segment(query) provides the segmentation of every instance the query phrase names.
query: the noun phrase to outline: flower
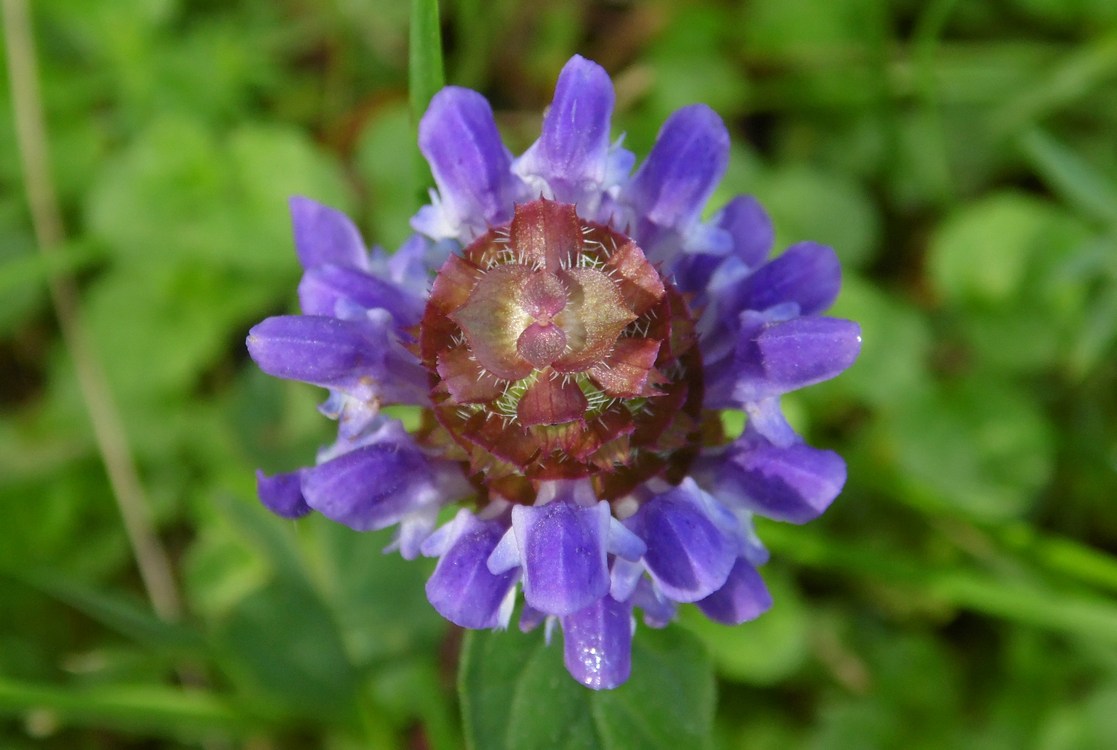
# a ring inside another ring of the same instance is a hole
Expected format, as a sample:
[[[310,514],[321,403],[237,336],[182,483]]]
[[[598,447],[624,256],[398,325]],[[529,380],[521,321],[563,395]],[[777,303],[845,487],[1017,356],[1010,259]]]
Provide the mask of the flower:
[[[278,515],[294,519],[313,510],[360,531],[396,527],[395,546],[405,558],[438,558],[425,590],[432,605],[449,620],[465,628],[506,628],[522,589],[521,628],[561,626],[567,670],[592,689],[614,688],[629,677],[635,608],[651,628],[668,624],[680,603],[693,603],[716,622],[738,623],[757,617],[772,604],[758,570],[768,555],[753,531],[753,514],[802,524],[822,513],[842,489],[847,473],[839,455],[807,445],[782,416],[780,396],[839,374],[858,356],[861,335],[856,323],[822,316],[838,292],[841,270],[832,249],[803,242],[770,259],[772,224],[755,199],[740,195],[706,221],[701,212],[727,165],[729,138],[719,116],[702,104],[683,108],[668,119],[643,165],[609,136],[614,92],[602,67],[576,56],[563,69],[539,139],[517,158],[503,146],[488,102],[474,91],[449,86],[435,96],[419,127],[419,143],[438,187],[411,222],[415,233],[395,254],[366,250],[354,225],[343,214],[305,198],[291,199],[296,248],[305,273],[298,290],[303,315],[271,317],[250,330],[247,349],[264,372],[330,389],[321,411],[339,422],[338,441],[321,451],[315,466],[276,476],[257,474],[260,500]],[[422,407],[421,427],[411,435],[379,409],[394,403]],[[729,440],[720,429],[719,409],[742,409],[749,417],[742,436]]]

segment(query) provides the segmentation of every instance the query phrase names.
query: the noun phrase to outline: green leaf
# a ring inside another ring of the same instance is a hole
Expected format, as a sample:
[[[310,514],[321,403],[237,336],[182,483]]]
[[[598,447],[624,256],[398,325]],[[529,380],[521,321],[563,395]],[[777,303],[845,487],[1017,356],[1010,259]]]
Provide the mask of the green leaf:
[[[292,536],[293,523],[284,523],[266,510],[256,499],[246,499],[221,493],[216,496],[214,506],[234,528],[244,545],[253,546],[272,567],[278,577],[291,581],[298,581],[309,588],[310,583],[302,564],[298,548]]]
[[[355,706],[358,688],[358,677],[343,630],[332,607],[315,586],[292,532],[303,533],[306,524],[331,523],[322,518],[306,519],[297,525],[274,518],[260,504],[220,495],[217,506],[246,542],[255,546],[274,569],[275,579],[232,605],[219,630],[219,642],[223,648],[224,666],[247,692],[300,717],[327,716],[337,721]]]
[[[288,250],[293,244],[288,206],[288,199],[294,195],[304,195],[348,213],[353,206],[348,187],[334,157],[321,151],[305,133],[286,126],[251,123],[241,126],[230,135],[225,145],[233,185],[231,198],[237,202],[232,208],[238,257],[224,260],[243,263],[250,258],[262,268],[275,267],[294,268],[294,254]]]
[[[1117,608],[1110,599],[1093,594],[1085,595],[1068,586],[1052,587],[1015,580],[1004,580],[965,566],[952,565],[946,568],[928,564],[912,556],[909,549],[882,550],[880,544],[848,543],[825,536],[819,532],[772,522],[758,524],[761,538],[774,555],[823,571],[826,575],[845,574],[870,581],[879,581],[903,587],[913,597],[930,595],[942,602],[1020,624],[1026,624],[1110,646],[1117,643]]]
[[[845,657],[855,662],[865,676],[866,684],[854,696],[846,691],[832,693],[824,699],[812,748],[842,750],[853,747],[889,749],[898,747],[927,750],[964,745],[960,737],[961,726],[950,718],[959,715],[961,690],[950,652],[935,639],[917,632],[908,632],[871,622],[848,625],[841,637],[842,647],[849,649]]]
[[[796,242],[808,240],[832,245],[845,267],[859,267],[868,261],[877,246],[881,230],[879,217],[865,189],[855,180],[847,175],[795,166],[772,173],[755,187],[756,195],[770,212],[777,231],[776,247],[781,248]]]
[[[722,12],[710,5],[676,5],[670,22],[649,50],[647,63],[649,75],[654,77],[654,85],[650,86],[639,118],[633,118],[632,129],[625,127],[626,141],[643,153],[650,149],[660,124],[678,108],[695,103],[706,104],[727,118],[739,113],[747,105],[749,90],[747,78],[738,74],[733,59],[724,52],[733,43]]]
[[[9,297],[24,291],[34,291],[36,286],[44,286],[47,279],[53,276],[83,271],[103,259],[102,249],[79,241],[69,242],[56,248],[54,253],[48,257],[37,254],[33,251],[33,240],[27,235],[18,235],[12,236],[0,235],[4,238],[0,245],[0,300],[7,304]]]
[[[433,648],[417,658],[388,661],[372,672],[372,691],[378,706],[402,728],[415,721],[422,722],[425,736],[431,750],[461,750],[462,741],[452,694],[445,690],[442,666],[437,663],[438,651]]]
[[[625,750],[636,747],[663,750],[681,747],[709,748],[715,697],[710,661],[695,641],[681,629],[672,627],[659,632],[640,628],[634,638],[632,675],[627,683],[612,691],[593,692],[573,680],[563,667],[561,644],[546,645],[542,633],[470,632],[466,634],[459,674],[459,685],[467,745],[478,750],[498,750],[534,747],[587,750]]]
[[[106,626],[130,638],[155,648],[170,649],[179,652],[198,652],[205,644],[201,634],[190,627],[161,620],[139,602],[100,590],[86,583],[63,576],[55,572],[40,570],[23,571],[9,570],[5,574],[82,612]]]
[[[999,193],[972,204],[945,221],[931,245],[930,272],[939,293],[947,300],[958,303],[971,303],[994,307],[1011,304],[1022,289],[1034,247],[1045,222],[1053,214],[1053,206],[1032,197],[1011,193]]]
[[[1041,741],[1038,746],[1048,750],[1076,750],[1080,748],[1109,748],[1117,744],[1117,683],[1112,682],[1096,691],[1085,700],[1078,699],[1064,705],[1053,711],[1041,734]]]
[[[103,276],[90,291],[86,309],[88,324],[111,384],[126,414],[140,421],[166,421],[165,411],[181,409],[179,398],[197,382],[203,371],[228,350],[230,340],[242,340],[257,311],[270,297],[268,286],[250,284],[248,276],[205,263],[185,263],[153,267],[127,265]]]
[[[947,387],[915,394],[880,423],[879,448],[894,458],[897,480],[905,492],[939,506],[952,509],[974,518],[1005,520],[1018,517],[1031,508],[1054,469],[1055,442],[1052,430],[1032,399],[1007,383],[985,378],[975,378]]]
[[[749,48],[775,55],[791,56],[807,54],[819,55],[838,46],[863,39],[867,30],[866,26],[869,19],[868,4],[862,0],[838,0],[819,5],[809,0],[759,0],[740,7],[746,25],[742,25],[742,33]]]
[[[1022,12],[1046,29],[1057,30],[1061,33],[1064,29],[1073,32],[1085,26],[1100,29],[1114,24],[1117,20],[1117,7],[1106,0],[1021,0],[1013,0],[1010,6],[1014,12]]]
[[[53,276],[85,270],[99,260],[102,253],[88,243],[71,241],[57,247],[50,257],[36,252],[35,240],[28,229],[4,226],[2,207],[0,205],[0,338],[7,338],[17,331],[27,316],[46,306],[46,281]]]
[[[1055,204],[1022,194],[1003,192],[972,203],[946,220],[930,244],[929,273],[939,296],[958,314],[958,325],[971,348],[980,353],[983,363],[1014,370],[1050,367],[1058,354],[1078,337],[1079,321],[1086,302],[1086,288],[1074,269],[1098,245],[1084,223]]]
[[[220,629],[219,641],[223,647],[225,668],[247,693],[279,706],[288,714],[307,718],[339,720],[355,707],[358,682],[332,615],[314,592],[296,580],[279,579],[240,602]]]
[[[183,115],[156,118],[118,157],[102,169],[90,192],[87,209],[91,233],[127,261],[147,267],[188,262],[271,273],[295,268],[286,200],[293,194],[303,194],[342,210],[350,209],[349,191],[335,162],[317,149],[304,133],[279,125],[244,124],[225,139],[201,121]]]
[[[840,296],[829,314],[859,322],[862,330],[862,347],[859,357],[852,367],[827,387],[853,393],[869,404],[882,407],[902,403],[927,385],[928,377],[925,369],[931,338],[926,321],[914,307],[868,283],[858,276],[847,274],[843,279]]]
[[[421,205],[418,200],[427,179],[426,175],[417,174],[414,167],[417,154],[414,129],[404,103],[398,102],[378,108],[361,134],[357,147],[357,166],[369,185],[370,238],[386,248],[395,249],[410,236],[409,219]]]
[[[266,725],[242,708],[218,696],[193,690],[189,691],[156,685],[101,685],[89,690],[79,690],[51,685],[24,682],[0,677],[0,715],[18,716],[34,711],[45,711],[54,721],[69,724],[128,731],[149,736],[173,738],[190,737],[211,737],[216,733],[232,733],[238,735],[258,732]]]
[[[728,626],[708,620],[697,608],[687,607],[680,612],[681,623],[701,640],[709,652],[719,675],[738,682],[753,684],[773,684],[788,677],[800,668],[810,651],[807,607],[789,577],[764,568],[762,572],[774,602],[772,609],[756,620],[734,626]]]
[[[309,518],[300,522],[315,542],[313,560],[319,588],[333,613],[353,661],[356,665],[379,663],[408,654],[421,655],[436,652],[449,625],[427,601],[424,585],[433,568],[433,560],[405,560],[396,552],[383,552],[392,540],[392,531],[358,532],[324,518]]]
[[[260,554],[247,544],[239,530],[222,518],[216,518],[199,525],[198,534],[183,559],[180,576],[193,613],[206,620],[221,619],[245,597],[265,584],[273,573]],[[273,523],[279,523],[279,519],[271,519]]]
[[[1051,571],[1117,593],[1117,557],[1073,539],[1045,533],[1033,528],[1027,522],[1010,525],[997,525],[996,536],[1002,544]]]
[[[1078,209],[1082,214],[1112,226],[1117,226],[1117,181],[1111,176],[1103,174],[1073,150],[1042,130],[1035,127],[1020,137],[1019,144],[1025,156],[1043,179],[1070,204]]]
[[[1117,341],[1117,283],[1112,283],[1109,287],[1099,294],[1097,298],[1089,307],[1068,360],[1069,369],[1073,375],[1081,377],[1102,363]]]
[[[41,446],[0,441],[0,507],[4,508],[3,542],[0,546],[0,568],[15,571],[47,568],[65,572],[75,580],[88,582],[103,580],[131,560],[128,544],[120,528],[120,520],[99,464],[75,459],[64,438],[56,434],[54,439],[60,444]],[[50,452],[52,448],[61,451],[56,455]]]
[[[1008,97],[998,110],[990,114],[990,120],[999,131],[1011,132],[1061,110],[1098,94],[1100,88],[1107,84],[1117,69],[1117,36],[1110,34],[1085,40],[1080,44],[1069,46],[1060,59],[1055,60],[1036,76],[1031,86],[1014,96]],[[1057,0],[1049,5],[1066,8],[1076,3]],[[1023,137],[1026,142],[1033,136],[1030,132]]]
[[[833,106],[845,105],[846,111],[867,106],[883,94],[885,82],[880,58],[886,27],[882,5],[874,0],[835,0],[821,4],[810,0],[756,0],[735,5],[740,9],[736,17],[731,16],[723,22],[737,29],[738,44],[752,58],[775,64],[782,75],[757,77],[766,80],[760,98],[781,104],[822,103]]]

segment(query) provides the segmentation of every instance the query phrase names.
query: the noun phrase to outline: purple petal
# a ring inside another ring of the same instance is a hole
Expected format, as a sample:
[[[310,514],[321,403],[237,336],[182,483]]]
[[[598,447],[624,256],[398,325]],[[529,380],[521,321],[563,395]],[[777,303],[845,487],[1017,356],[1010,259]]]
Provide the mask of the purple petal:
[[[295,196],[289,202],[297,254],[301,265],[307,270],[321,265],[329,264],[358,269],[367,269],[368,258],[365,246],[356,227],[348,217],[341,212],[305,197]]]
[[[746,442],[761,438],[771,444],[780,447],[789,447],[803,442],[802,438],[795,431],[787,420],[782,410],[778,396],[747,404],[745,408],[748,417]]]
[[[326,387],[346,387],[363,374],[378,367],[380,358],[372,348],[361,324],[323,316],[276,316],[265,320],[251,329],[247,341],[248,352],[264,372],[277,377],[302,381]]]
[[[671,269],[671,276],[676,286],[683,292],[693,298],[692,309],[700,309],[707,301],[707,287],[711,279],[720,266],[724,265],[725,257],[706,253],[680,253]]]
[[[251,356],[264,371],[274,376],[301,381],[341,391],[361,401],[388,403],[426,404],[429,396],[425,372],[414,356],[403,347],[392,330],[394,322],[388,312],[380,309],[368,311],[358,308],[355,312],[361,318],[346,320],[323,316],[279,316],[267,319],[250,330],[246,344]]]
[[[301,476],[305,470],[268,476],[261,471],[256,472],[258,495],[263,505],[280,517],[295,519],[306,515],[311,512],[311,508],[306,504],[302,494],[300,484]]]
[[[769,518],[797,523],[810,521],[822,513],[839,494],[846,480],[846,465],[837,453],[812,447],[802,443],[781,447],[773,445],[749,428],[745,434],[733,444],[719,462],[711,466],[719,496],[734,500],[743,507]]]
[[[433,480],[438,474],[425,456],[413,446],[384,442],[359,448],[307,470],[302,479],[302,491],[307,504],[327,517],[359,531],[381,529],[399,522],[406,515],[443,500]]]
[[[434,96],[419,125],[419,146],[431,167],[439,191],[442,228],[438,235],[455,236],[464,225],[480,232],[488,226],[510,220],[514,195],[510,169],[511,157],[501,140],[490,106],[484,97],[475,91],[457,87],[446,87]],[[433,231],[431,226],[423,226],[422,232]],[[425,222],[421,211],[420,224]]]
[[[540,506],[517,506],[512,509],[512,523],[523,566],[523,585],[525,601],[534,608],[552,615],[565,615],[578,611],[605,595],[609,587],[609,577],[606,562],[606,547],[610,517],[609,505],[605,501],[586,507],[564,499],[557,499]]]
[[[828,247],[802,242],[751,273],[745,263],[734,254],[711,271],[705,298],[700,291],[695,299],[708,305],[698,325],[706,368],[706,401],[708,408],[730,408],[744,401],[780,394],[801,386],[767,382],[755,339],[771,325],[814,313],[831,305],[840,285],[840,271],[835,254]],[[741,388],[755,388],[734,393],[743,374],[747,384]],[[694,278],[694,272],[689,270],[685,280],[692,285],[702,278]],[[859,347],[859,340],[851,351],[854,358]]]
[[[608,528],[606,549],[608,553],[622,559],[635,562],[640,560],[646,551],[646,546],[642,539],[635,535],[617,519],[610,517]]]
[[[763,262],[771,250],[774,239],[774,229],[770,218],[759,202],[752,196],[741,195],[732,199],[720,212],[717,219],[717,225],[728,231],[732,239],[733,254],[750,268],[754,268]]]
[[[617,557],[612,562],[610,576],[610,595],[619,601],[625,601],[631,598],[645,571],[645,567],[642,561],[632,561]]]
[[[614,103],[614,93],[610,78],[601,66],[576,54],[564,67],[558,79],[553,101],[544,118],[541,137],[516,163],[516,172],[526,177],[539,176],[552,188],[556,200],[580,204],[584,190],[603,184],[607,173],[611,117]]]
[[[704,402],[707,409],[727,409],[740,408],[741,402],[734,398],[734,391],[739,381],[746,376],[763,380],[763,369],[756,363],[757,355],[754,340],[771,321],[767,320],[765,314],[747,311],[731,316],[724,315],[719,305],[714,305],[702,323],[710,322],[709,331],[703,331],[700,340],[704,364],[705,393]],[[731,263],[740,265],[734,258]]]
[[[736,359],[738,375],[731,395],[740,403],[756,401],[785,393],[833,378],[853,364],[859,354],[861,341],[860,328],[856,323],[840,319],[820,317],[805,317],[756,328],[749,327],[742,331]]]
[[[789,302],[798,303],[800,315],[813,315],[828,308],[837,296],[841,280],[841,269],[837,256],[831,248],[811,242],[804,242],[792,246],[776,258],[760,267],[742,282],[733,295],[739,302],[737,309],[763,310]]]
[[[423,544],[437,526],[440,503],[432,503],[407,513],[400,518],[391,543],[384,548],[384,553],[398,551],[404,560],[413,560],[418,558]],[[460,497],[462,493],[451,492],[445,487],[439,486],[438,498]]]
[[[692,602],[705,597],[723,585],[733,565],[737,550],[733,537],[710,516],[697,496],[704,492],[691,482],[649,500],[626,523],[648,544],[644,562],[657,587],[671,599],[681,602]]]
[[[677,111],[665,122],[647,159],[641,166],[626,189],[622,199],[636,210],[637,215],[660,227],[670,228],[683,227],[698,218],[706,202],[724,173],[728,163],[729,137],[723,122],[713,110],[704,105],[693,105]]]
[[[387,256],[384,276],[419,298],[425,298],[428,291],[430,280],[430,271],[441,266],[451,250],[448,242],[437,245],[418,234],[414,234],[393,253]]]
[[[547,620],[550,616],[531,607],[525,604],[522,609],[518,626],[521,631],[525,633],[532,631],[540,624]],[[546,635],[546,640],[549,645],[550,639],[550,628]],[[549,622],[554,622],[552,618]]]
[[[673,621],[677,612],[677,607],[676,603],[660,594],[648,579],[641,579],[638,584],[632,596],[631,605],[642,609],[644,623],[649,627],[659,629],[665,627]]]
[[[697,602],[697,606],[711,619],[727,625],[735,625],[757,618],[772,606],[772,598],[757,570],[743,558],[739,558],[724,585],[711,595]]]
[[[704,360],[707,368],[712,364],[724,362],[730,364],[737,347],[738,333],[742,324],[738,301],[735,294],[740,283],[750,272],[745,263],[733,255],[722,257],[682,254],[675,268],[682,269],[681,289],[694,295],[699,304],[703,305],[696,327]],[[706,259],[702,264],[690,259]]]
[[[733,241],[729,232],[723,228],[713,223],[705,223],[697,221],[681,232],[681,248],[683,252],[693,254],[707,254],[722,257],[728,256],[733,248]]]
[[[630,676],[632,632],[631,607],[605,595],[583,609],[562,618],[564,646],[564,662],[569,673],[577,680],[588,687],[595,690],[612,689],[624,683]]]
[[[299,297],[302,310],[307,315],[333,316],[337,315],[339,301],[348,300],[365,309],[382,308],[390,313],[401,329],[419,324],[425,304],[423,299],[389,281],[355,269],[329,264],[313,268],[306,272],[299,286]]]
[[[462,627],[475,629],[494,628],[507,623],[503,606],[516,580],[516,574],[510,571],[499,575],[492,575],[486,565],[486,560],[506,530],[506,522],[478,520],[471,512],[462,509],[449,526],[447,539],[441,544],[440,558],[434,572],[426,585],[427,596],[434,608],[448,620]],[[422,550],[426,553],[435,537],[429,537]]]

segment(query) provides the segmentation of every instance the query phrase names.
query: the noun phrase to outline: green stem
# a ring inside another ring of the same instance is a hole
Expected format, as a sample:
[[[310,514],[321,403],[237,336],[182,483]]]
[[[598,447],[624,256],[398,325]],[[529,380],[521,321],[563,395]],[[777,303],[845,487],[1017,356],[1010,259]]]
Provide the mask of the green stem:
[[[417,123],[426,109],[431,99],[444,85],[444,79],[440,27],[439,0],[412,0],[411,15],[409,62],[409,100],[413,121]]]

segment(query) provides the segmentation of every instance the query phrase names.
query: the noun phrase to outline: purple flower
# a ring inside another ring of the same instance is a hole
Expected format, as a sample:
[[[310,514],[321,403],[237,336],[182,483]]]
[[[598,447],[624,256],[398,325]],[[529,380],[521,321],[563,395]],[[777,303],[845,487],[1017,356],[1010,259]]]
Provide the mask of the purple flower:
[[[649,627],[664,627],[687,602],[719,622],[734,624],[760,616],[772,603],[758,570],[768,557],[752,529],[753,514],[800,524],[817,516],[834,500],[845,482],[845,464],[837,454],[809,446],[784,420],[778,401],[783,394],[834,377],[855,361],[861,340],[856,323],[822,316],[839,291],[841,269],[831,248],[802,242],[771,259],[772,225],[757,200],[740,195],[705,222],[702,211],[728,164],[729,133],[707,106],[684,107],[667,121],[643,164],[611,138],[613,87],[602,67],[576,56],[563,69],[539,139],[518,158],[505,149],[485,98],[454,86],[437,93],[420,125],[420,147],[432,167],[437,189],[411,222],[416,233],[397,253],[369,252],[346,216],[303,197],[291,200],[296,246],[305,274],[298,291],[304,315],[268,318],[250,331],[248,351],[265,372],[329,389],[322,412],[339,421],[338,441],[321,451],[315,466],[258,480],[260,498],[276,514],[293,519],[314,511],[361,531],[395,526],[401,554],[434,556],[438,562],[426,590],[432,605],[450,621],[468,628],[506,628],[522,589],[521,628],[561,626],[566,667],[574,678],[593,689],[613,688],[628,679],[636,609]],[[411,435],[379,409],[394,403],[424,409],[423,432]],[[734,441],[719,438],[717,409],[746,411],[746,431]],[[439,527],[440,510],[458,502],[464,506]]]

